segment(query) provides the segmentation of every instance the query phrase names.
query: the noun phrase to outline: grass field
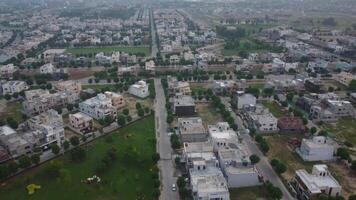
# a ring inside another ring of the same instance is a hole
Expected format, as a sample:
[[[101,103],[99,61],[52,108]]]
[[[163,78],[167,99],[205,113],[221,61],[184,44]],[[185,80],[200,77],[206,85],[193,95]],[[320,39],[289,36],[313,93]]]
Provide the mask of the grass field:
[[[205,123],[207,125],[215,124],[218,122],[223,121],[222,117],[215,109],[211,104],[207,103],[198,103],[196,106],[197,112],[199,117],[201,117],[204,124]]]
[[[150,47],[148,46],[131,47],[127,46],[107,46],[105,47],[92,47],[74,48],[70,48],[66,49],[66,53],[71,53],[75,55],[99,53],[100,52],[107,53],[111,53],[115,51],[117,51],[135,54],[138,53],[142,53],[146,56],[150,54]]]
[[[4,102],[5,107],[1,109],[3,110],[1,112],[0,110],[0,115],[3,120],[6,120],[6,118],[11,117],[17,121],[18,122],[24,121],[23,120],[21,111],[22,107],[22,106],[21,102],[17,101],[15,102]]]
[[[325,130],[329,132],[330,135],[334,136],[338,139],[342,141],[347,141],[351,142],[355,147],[356,145],[356,120],[355,120],[351,118],[342,118],[341,120],[340,118],[336,124],[323,124],[322,126]]]
[[[154,188],[153,180],[151,176],[151,169],[154,165],[152,161],[151,157],[155,150],[154,137],[155,139],[154,117],[151,116],[119,130],[111,135],[112,142],[108,142],[105,137],[99,139],[85,147],[87,150],[87,159],[81,163],[74,163],[70,161],[69,153],[55,160],[63,163],[63,175],[56,179],[51,179],[44,173],[44,169],[49,163],[43,165],[9,181],[0,186],[0,200],[18,200],[23,199],[46,200],[69,200],[73,199],[80,200],[103,200],[126,199],[130,200],[139,199],[154,199],[152,192]],[[94,170],[106,152],[110,147],[116,147],[118,154],[117,161],[110,166],[106,171],[99,175],[101,179],[101,183],[89,185],[81,182],[82,180],[95,175]],[[133,149],[137,156],[137,163],[127,162],[123,155],[124,151],[129,147]],[[42,188],[37,191],[34,195],[28,197],[25,187],[32,183],[40,185]]]
[[[262,101],[262,104],[269,109],[270,112],[277,118],[279,118],[285,116],[285,112],[281,109],[283,108],[275,102],[273,101],[274,102],[268,101]]]
[[[307,171],[311,171],[313,164],[316,164],[313,162],[305,162],[294,152],[289,148],[288,143],[289,138],[291,138],[294,136],[286,135],[275,135],[271,136],[265,137],[270,147],[270,149],[268,153],[267,154],[269,160],[271,160],[275,158],[283,162],[287,167],[287,171],[281,175],[286,180],[291,180],[295,173],[295,170],[302,169],[306,169]]]
[[[261,187],[255,186],[257,187],[238,188],[234,188],[229,190],[230,194],[230,199],[233,200],[255,200],[261,198],[263,199],[267,197],[268,195],[268,193],[265,187],[263,186],[259,186]]]

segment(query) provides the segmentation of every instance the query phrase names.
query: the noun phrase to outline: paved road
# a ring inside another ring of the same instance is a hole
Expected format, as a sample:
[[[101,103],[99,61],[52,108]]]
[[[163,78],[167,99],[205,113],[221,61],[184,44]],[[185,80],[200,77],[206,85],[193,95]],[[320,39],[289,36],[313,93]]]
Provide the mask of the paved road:
[[[159,152],[161,159],[158,164],[160,169],[160,174],[161,182],[162,186],[160,200],[179,200],[179,195],[177,191],[172,191],[172,184],[176,182],[177,177],[174,177],[174,169],[172,157],[172,151],[170,142],[170,138],[167,133],[167,129],[168,125],[166,122],[166,117],[167,113],[165,105],[166,102],[164,93],[163,88],[161,84],[161,79],[157,78],[154,81],[156,93],[155,108],[156,133],[157,143],[157,151]]]
[[[288,190],[283,183],[270,164],[269,160],[268,159],[260,150],[254,140],[253,141],[249,134],[241,134],[241,136],[247,145],[251,153],[251,154],[255,154],[261,158],[260,162],[257,165],[257,167],[262,174],[264,176],[265,180],[269,180],[274,185],[280,188],[283,193],[283,200],[294,200],[295,198],[290,194]],[[245,128],[243,124],[243,122],[241,118],[233,112],[231,112],[232,117],[235,119],[235,123],[237,123],[239,130],[244,130]],[[230,107],[231,109],[231,106],[229,102],[229,98],[221,98],[222,102],[226,107]]]
[[[149,12],[150,16],[151,36],[151,57],[156,57],[158,52],[158,49],[156,41],[156,30],[154,24],[153,12],[152,7]]]

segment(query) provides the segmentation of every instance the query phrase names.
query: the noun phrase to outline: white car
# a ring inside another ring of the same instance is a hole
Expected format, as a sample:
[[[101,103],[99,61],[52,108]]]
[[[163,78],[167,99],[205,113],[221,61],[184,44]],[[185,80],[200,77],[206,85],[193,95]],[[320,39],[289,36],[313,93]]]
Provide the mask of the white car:
[[[172,191],[176,191],[177,190],[176,185],[177,184],[172,184]]]

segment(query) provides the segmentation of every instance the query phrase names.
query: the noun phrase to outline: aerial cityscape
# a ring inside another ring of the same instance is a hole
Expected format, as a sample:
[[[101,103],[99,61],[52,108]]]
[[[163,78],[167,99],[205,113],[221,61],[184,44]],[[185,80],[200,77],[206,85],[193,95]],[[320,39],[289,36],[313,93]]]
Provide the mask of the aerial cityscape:
[[[356,0],[100,0],[0,0],[0,200],[258,200],[356,200]]]

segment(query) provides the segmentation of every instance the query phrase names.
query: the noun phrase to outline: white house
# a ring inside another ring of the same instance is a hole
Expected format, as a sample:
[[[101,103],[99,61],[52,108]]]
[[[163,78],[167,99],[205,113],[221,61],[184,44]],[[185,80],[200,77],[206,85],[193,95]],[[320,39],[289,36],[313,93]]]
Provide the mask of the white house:
[[[110,116],[113,119],[115,119],[117,115],[117,110],[118,109],[113,106],[112,99],[108,97],[104,94],[101,93],[96,96],[79,103],[79,110],[84,113],[94,118],[95,119],[103,119]]]
[[[56,71],[55,68],[52,63],[47,63],[40,67],[40,73],[43,74],[52,74]]]
[[[133,95],[141,98],[145,98],[149,96],[148,84],[144,81],[142,80],[130,86],[128,92]]]
[[[278,131],[278,120],[277,118],[273,116],[273,114],[269,112],[269,110],[265,108],[261,105],[257,105],[253,111],[249,111],[247,115],[248,121],[250,127],[255,129],[258,133],[269,133]]]
[[[256,98],[255,96],[251,94],[245,93],[242,91],[237,91],[236,94],[237,108],[240,109],[241,109],[247,106],[255,106],[256,104]]]
[[[2,93],[3,95],[10,94],[10,95],[15,93],[19,93],[20,92],[28,89],[26,82],[22,81],[9,81],[3,84],[2,85]]]
[[[145,62],[145,70],[154,70],[155,68],[155,62],[152,60]]]
[[[334,160],[335,158],[335,154],[338,146],[336,142],[330,138],[323,136],[316,136],[311,139],[303,139],[300,147],[296,151],[301,157],[304,161],[325,161]]]
[[[322,164],[320,165],[315,165],[314,164],[311,175],[304,169],[297,170],[294,178],[291,182],[291,186],[293,187],[298,198],[304,200],[308,200],[317,197],[322,194],[333,197],[340,196],[342,188],[338,182],[331,174],[328,170],[327,165]]]

